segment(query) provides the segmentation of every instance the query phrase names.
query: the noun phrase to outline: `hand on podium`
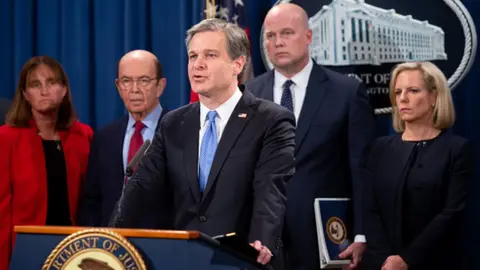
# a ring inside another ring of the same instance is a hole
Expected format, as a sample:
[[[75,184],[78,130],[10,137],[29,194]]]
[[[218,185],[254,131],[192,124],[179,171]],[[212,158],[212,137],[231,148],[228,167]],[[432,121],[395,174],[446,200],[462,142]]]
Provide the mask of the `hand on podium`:
[[[345,270],[355,269],[359,264],[362,259],[363,252],[365,251],[366,247],[366,243],[360,242],[355,242],[351,244],[343,251],[343,252],[338,255],[342,259],[346,259],[351,256],[352,258],[351,263],[343,268]]]
[[[258,252],[259,250],[259,254],[257,258],[257,262],[263,265],[265,265],[269,263],[271,259],[272,255],[271,251],[259,241],[258,240],[253,243],[250,243],[250,245],[256,249]]]

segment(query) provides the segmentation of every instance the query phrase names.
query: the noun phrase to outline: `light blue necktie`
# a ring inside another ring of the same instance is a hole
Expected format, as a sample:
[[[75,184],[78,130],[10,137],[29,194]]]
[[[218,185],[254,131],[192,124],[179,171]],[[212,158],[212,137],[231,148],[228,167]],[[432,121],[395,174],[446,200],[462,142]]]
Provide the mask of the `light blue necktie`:
[[[208,178],[213,161],[217,147],[217,136],[215,120],[217,116],[217,111],[208,111],[207,116],[208,123],[207,124],[207,128],[203,137],[200,151],[199,166],[199,179],[200,191],[203,192],[207,184]]]

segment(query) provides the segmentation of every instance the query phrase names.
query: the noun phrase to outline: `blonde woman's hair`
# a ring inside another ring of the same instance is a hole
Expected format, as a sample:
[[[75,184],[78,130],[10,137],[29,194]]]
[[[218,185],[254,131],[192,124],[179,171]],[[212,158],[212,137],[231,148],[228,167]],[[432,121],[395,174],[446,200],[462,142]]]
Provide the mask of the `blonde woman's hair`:
[[[453,102],[450,89],[445,76],[439,68],[434,64],[430,62],[406,62],[398,65],[393,69],[390,84],[390,92],[389,94],[392,107],[393,128],[398,132],[403,132],[405,129],[405,122],[401,119],[396,102],[395,90],[396,80],[401,73],[405,71],[417,70],[421,72],[427,90],[431,93],[437,92],[436,104],[434,104],[433,113],[433,127],[440,129],[446,129],[451,127],[455,121],[455,114]]]

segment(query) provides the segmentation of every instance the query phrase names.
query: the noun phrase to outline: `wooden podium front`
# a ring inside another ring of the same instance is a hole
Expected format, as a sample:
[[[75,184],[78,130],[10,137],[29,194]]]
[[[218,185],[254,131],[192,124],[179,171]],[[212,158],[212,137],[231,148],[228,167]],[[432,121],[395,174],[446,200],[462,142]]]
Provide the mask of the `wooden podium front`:
[[[117,270],[170,270],[213,269],[217,270],[250,269],[262,269],[261,265],[237,252],[221,245],[219,242],[197,231],[172,231],[102,228],[67,227],[45,226],[16,226],[15,231],[17,235],[10,266],[14,270],[42,269],[55,270],[86,269]]]

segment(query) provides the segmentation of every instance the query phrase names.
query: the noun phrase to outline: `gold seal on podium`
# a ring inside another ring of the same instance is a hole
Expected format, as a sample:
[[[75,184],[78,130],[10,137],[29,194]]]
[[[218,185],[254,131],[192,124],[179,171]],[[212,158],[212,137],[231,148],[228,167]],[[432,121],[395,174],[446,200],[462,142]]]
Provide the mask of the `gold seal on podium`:
[[[72,269],[111,270],[146,270],[145,263],[136,249],[127,239],[120,235],[107,229],[88,229],[72,234],[61,241],[48,257],[42,269],[45,270],[68,270]]]

